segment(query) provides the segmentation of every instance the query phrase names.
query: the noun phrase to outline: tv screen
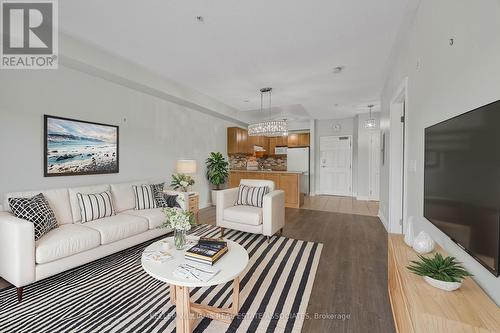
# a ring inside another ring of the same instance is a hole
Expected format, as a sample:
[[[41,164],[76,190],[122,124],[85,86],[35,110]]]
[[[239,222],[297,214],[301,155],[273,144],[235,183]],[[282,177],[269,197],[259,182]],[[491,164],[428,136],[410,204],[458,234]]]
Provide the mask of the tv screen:
[[[499,276],[500,238],[500,100],[429,127],[425,129],[424,201],[424,216],[495,275]]]

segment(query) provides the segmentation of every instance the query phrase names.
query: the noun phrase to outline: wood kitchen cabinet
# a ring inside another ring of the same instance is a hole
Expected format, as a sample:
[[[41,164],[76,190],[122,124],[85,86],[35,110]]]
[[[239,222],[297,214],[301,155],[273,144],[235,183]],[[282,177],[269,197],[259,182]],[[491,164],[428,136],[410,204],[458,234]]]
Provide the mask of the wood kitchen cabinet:
[[[229,179],[229,185],[231,188],[238,187],[241,179],[257,179],[272,180],[275,184],[276,189],[284,190],[285,194],[285,206],[292,208],[299,208],[303,201],[303,194],[300,193],[300,173],[286,172],[255,171],[235,170],[230,170]]]
[[[298,142],[299,146],[302,147],[309,147],[310,145],[310,134],[308,133],[299,133]]]
[[[287,174],[283,173],[279,175],[279,182],[278,189],[285,191],[285,202],[292,207],[299,207],[299,180],[300,182],[299,174]]]
[[[247,130],[237,127],[228,127],[227,130],[227,154],[254,154],[254,146],[261,146],[266,152],[266,154],[274,154],[274,148],[270,152],[269,143],[269,138],[264,136],[249,136]]]
[[[228,127],[227,130],[227,154],[253,154],[253,146],[249,140],[247,130],[237,127]]]
[[[294,148],[295,147],[308,147],[310,144],[310,134],[308,133],[292,133],[288,135],[288,147]]]
[[[290,147],[298,147],[299,139],[299,134],[297,133],[291,133],[288,135],[287,146]]]

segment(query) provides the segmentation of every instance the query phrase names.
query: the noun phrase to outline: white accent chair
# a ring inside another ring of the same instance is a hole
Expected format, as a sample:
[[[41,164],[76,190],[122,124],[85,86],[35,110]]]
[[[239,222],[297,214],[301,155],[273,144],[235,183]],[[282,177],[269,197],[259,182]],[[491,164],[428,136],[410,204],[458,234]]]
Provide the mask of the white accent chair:
[[[221,235],[224,236],[224,228],[265,235],[269,242],[269,237],[280,231],[280,235],[285,223],[285,195],[283,190],[275,190],[275,185],[273,181],[269,180],[241,179],[239,185],[256,186],[268,186],[270,192],[264,196],[262,208],[249,206],[235,205],[237,198],[238,188],[234,188],[223,190],[217,192],[216,219],[216,225],[221,228]]]

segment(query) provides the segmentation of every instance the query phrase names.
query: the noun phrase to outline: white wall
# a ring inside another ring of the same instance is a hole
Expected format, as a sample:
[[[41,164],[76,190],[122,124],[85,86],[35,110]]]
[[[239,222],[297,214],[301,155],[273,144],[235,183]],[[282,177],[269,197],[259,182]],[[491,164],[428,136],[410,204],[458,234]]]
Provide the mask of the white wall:
[[[500,305],[500,279],[494,276],[468,255],[423,217],[423,186],[424,128],[428,126],[491,102],[500,99],[500,21],[498,17],[500,10],[500,2],[496,0],[473,1],[469,0],[422,0],[414,16],[409,19],[406,28],[401,32],[390,62],[390,70],[382,96],[382,114],[381,125],[386,135],[386,144],[388,143],[389,105],[391,98],[405,77],[408,77],[407,143],[406,150],[409,163],[416,165],[416,169],[408,170],[407,190],[407,216],[414,218],[416,233],[424,229],[448,252],[459,259],[474,274],[474,278],[496,303]],[[387,211],[389,182],[388,175],[389,166],[387,163],[381,171],[381,208]],[[454,38],[454,45],[450,46],[449,39]]]
[[[189,108],[100,77],[63,66],[56,70],[19,71],[15,70],[3,71],[0,76],[0,157],[0,198],[7,192],[139,180],[169,181],[177,159],[182,158],[196,159],[198,163],[197,182],[193,189],[200,192],[200,202],[203,207],[209,200],[209,187],[204,175],[204,161],[211,151],[226,152],[226,127],[235,124]],[[120,173],[111,175],[74,176],[43,178],[43,114],[47,114],[104,123],[120,125]],[[148,74],[135,68],[144,79]],[[91,56],[98,57],[100,51],[96,50]],[[133,80],[133,75],[126,79]]]
[[[320,166],[320,162],[319,145],[320,137],[325,136],[342,136],[349,135],[353,136],[354,132],[354,118],[344,118],[342,119],[320,120],[314,120],[314,144],[316,152],[314,159],[315,163],[314,174],[315,172],[314,181],[316,190],[320,188],[319,170]],[[339,131],[334,130],[334,125],[338,125],[342,126]]]
[[[364,122],[370,118],[368,113],[356,115],[356,126],[356,150],[355,148],[356,163],[353,163],[353,169],[355,174],[356,184],[355,188],[356,190],[357,198],[361,200],[368,200],[370,197],[370,165],[371,143],[371,134],[380,135],[380,112],[373,112],[372,117],[376,123],[376,128],[372,129],[368,129],[364,127]]]

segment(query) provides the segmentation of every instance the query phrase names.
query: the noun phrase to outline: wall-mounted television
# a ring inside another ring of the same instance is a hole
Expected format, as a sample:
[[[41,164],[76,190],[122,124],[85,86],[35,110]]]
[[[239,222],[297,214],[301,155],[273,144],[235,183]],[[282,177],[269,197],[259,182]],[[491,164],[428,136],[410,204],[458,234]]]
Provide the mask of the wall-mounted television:
[[[424,216],[479,262],[495,275],[499,276],[500,240],[500,100],[429,127],[425,129],[424,201]]]

